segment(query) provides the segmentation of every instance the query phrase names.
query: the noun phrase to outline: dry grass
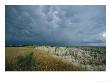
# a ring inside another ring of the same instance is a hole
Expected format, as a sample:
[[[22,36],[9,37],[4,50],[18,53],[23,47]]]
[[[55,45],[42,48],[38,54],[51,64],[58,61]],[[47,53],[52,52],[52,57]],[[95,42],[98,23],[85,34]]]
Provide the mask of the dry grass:
[[[87,70],[83,68],[80,65],[76,64],[74,64],[63,59],[56,56],[52,54],[48,54],[47,52],[33,48],[19,47],[6,47],[5,62],[5,67],[6,71],[12,71],[10,70],[15,71],[13,70],[18,71],[20,70],[25,71],[76,71]],[[32,53],[32,55],[28,55],[31,53]],[[22,61],[20,59],[21,57]],[[20,60],[20,64],[19,62]]]

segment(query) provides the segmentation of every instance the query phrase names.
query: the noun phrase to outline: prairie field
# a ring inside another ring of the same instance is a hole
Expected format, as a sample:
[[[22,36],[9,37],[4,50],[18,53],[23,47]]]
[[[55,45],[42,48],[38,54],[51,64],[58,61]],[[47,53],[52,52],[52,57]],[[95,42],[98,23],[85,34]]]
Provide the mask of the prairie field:
[[[104,48],[97,48],[89,47],[91,48],[85,47],[75,47],[71,48],[65,47],[60,47],[42,46],[33,47],[29,46],[26,46],[22,47],[6,47],[5,52],[5,70],[8,71],[105,71],[106,69],[106,49]]]
[[[86,70],[86,68],[80,67],[82,66],[78,64],[74,64],[65,60],[62,58],[52,54],[50,54],[42,50],[37,49],[29,47],[6,47],[6,49],[5,54],[6,52],[5,61],[5,70],[8,71],[77,71]]]

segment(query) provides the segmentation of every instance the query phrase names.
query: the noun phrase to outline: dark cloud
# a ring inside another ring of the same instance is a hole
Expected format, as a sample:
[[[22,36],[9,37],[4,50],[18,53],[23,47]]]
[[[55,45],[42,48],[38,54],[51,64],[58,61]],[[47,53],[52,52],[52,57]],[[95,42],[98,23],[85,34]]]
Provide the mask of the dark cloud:
[[[7,5],[6,8],[5,16],[6,30],[6,40],[7,42],[11,42],[15,41],[16,42],[18,41],[32,43],[38,43],[58,45],[60,44],[63,45],[82,45],[80,44],[89,45],[95,45],[104,46],[105,44],[105,36],[103,36],[106,32],[106,10],[105,6],[101,5],[95,6],[96,5],[86,6],[70,6],[72,5],[66,6],[25,6],[22,5],[16,6]],[[85,43],[87,42],[88,44]]]

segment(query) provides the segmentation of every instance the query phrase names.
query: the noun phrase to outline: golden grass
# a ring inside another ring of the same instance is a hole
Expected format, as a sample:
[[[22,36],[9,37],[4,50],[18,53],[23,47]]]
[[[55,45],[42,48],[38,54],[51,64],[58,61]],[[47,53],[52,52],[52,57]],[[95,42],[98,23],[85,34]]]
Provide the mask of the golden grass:
[[[21,68],[19,67],[18,69],[17,65],[18,66],[17,62],[18,64],[17,60],[18,62],[18,57],[20,56],[22,57],[31,52],[33,52],[32,59],[32,61],[34,62],[33,66],[32,64],[30,68],[32,69],[29,71],[76,71],[87,70],[83,68],[80,66],[81,65],[70,63],[72,62],[68,62],[68,61],[58,57],[58,56],[51,54],[48,53],[44,51],[33,48],[19,47],[6,47],[5,56],[5,66],[6,70],[18,70]],[[26,71],[28,70],[23,70]]]

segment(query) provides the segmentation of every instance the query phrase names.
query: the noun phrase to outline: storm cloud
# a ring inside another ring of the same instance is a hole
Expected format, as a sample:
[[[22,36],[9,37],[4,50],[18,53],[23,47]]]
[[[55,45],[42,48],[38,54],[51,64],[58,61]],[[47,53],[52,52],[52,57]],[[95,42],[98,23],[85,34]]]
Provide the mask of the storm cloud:
[[[105,46],[106,42],[106,6],[102,5],[82,5],[61,5],[63,6],[57,5],[53,5],[55,6],[49,5],[6,5],[5,12],[5,30],[6,42],[9,43],[20,42],[36,44],[41,44],[60,45],[87,45],[92,46],[90,45],[97,46]]]

